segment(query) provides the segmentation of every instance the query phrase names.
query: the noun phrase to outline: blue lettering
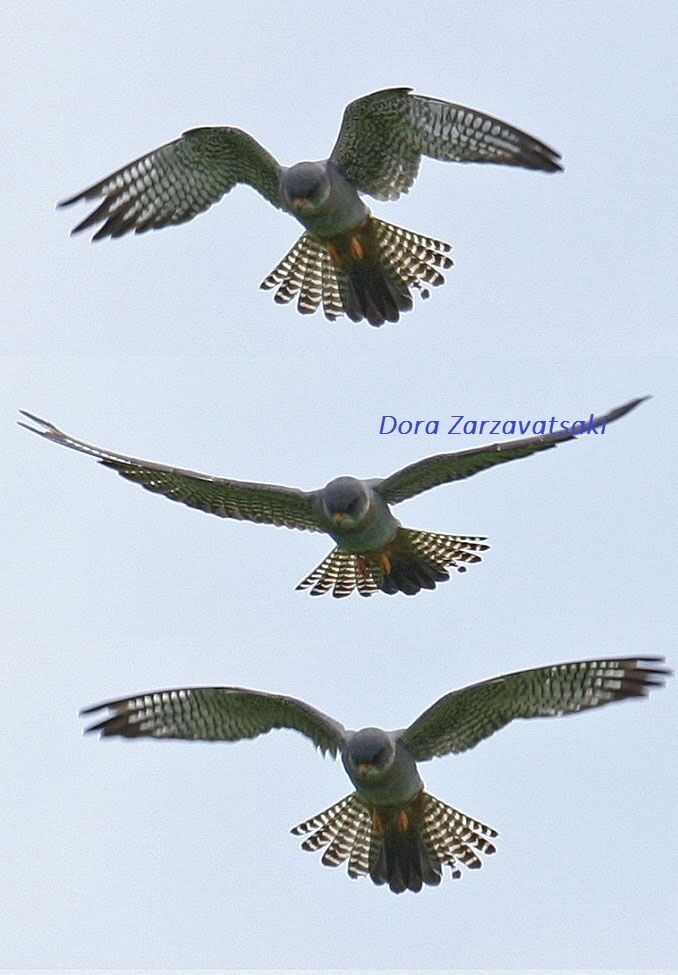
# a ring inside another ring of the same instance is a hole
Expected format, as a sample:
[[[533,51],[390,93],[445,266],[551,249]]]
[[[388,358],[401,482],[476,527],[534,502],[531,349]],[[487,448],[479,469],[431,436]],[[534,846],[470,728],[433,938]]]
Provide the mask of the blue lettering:
[[[397,421],[395,417],[390,415],[383,415],[379,431],[380,434],[390,434],[395,430]],[[385,424],[387,420],[392,422],[391,429],[385,429]]]
[[[588,426],[586,431],[588,434],[593,433],[597,436],[599,429],[594,423],[595,416],[592,412],[590,415]]]

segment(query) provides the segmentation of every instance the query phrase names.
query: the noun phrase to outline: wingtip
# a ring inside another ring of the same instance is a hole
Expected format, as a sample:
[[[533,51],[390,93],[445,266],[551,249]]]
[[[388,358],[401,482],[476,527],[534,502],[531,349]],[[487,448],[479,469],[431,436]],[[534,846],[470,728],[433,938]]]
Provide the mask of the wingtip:
[[[77,202],[84,197],[82,193],[79,193],[74,196],[57,201],[54,209],[58,209],[69,206]]]
[[[624,416],[631,412],[642,403],[652,398],[652,394],[649,394],[644,396],[638,397],[628,401],[613,409],[605,416],[605,422],[611,422]]]
[[[43,419],[34,414],[33,414],[28,411],[20,409],[19,412],[21,415],[26,417],[36,422],[43,423],[47,423]]]
[[[91,715],[96,715],[94,723],[87,725],[83,730],[83,735],[97,734],[102,738],[106,733],[106,726],[114,715],[108,714],[109,705],[106,703],[98,703],[98,704],[86,706],[78,711],[78,716],[89,720]]]
[[[39,435],[43,435],[43,431],[28,423],[24,422],[21,420],[17,420],[17,425]],[[20,415],[23,416],[37,424],[46,425],[43,420],[27,411],[19,410]]]
[[[98,734],[100,738],[106,736],[106,725],[110,718],[106,718],[101,721],[83,728],[83,736],[93,734]]]
[[[657,680],[646,680],[647,685],[660,687],[665,686],[666,680],[674,674],[673,668],[667,666],[663,666],[666,662],[665,656],[643,656],[634,658],[636,669],[657,678]]]
[[[20,414],[39,426],[45,429],[40,429],[20,420],[16,421],[18,425],[32,432],[44,437],[49,435],[50,432],[58,432],[56,427],[47,421],[25,410],[19,410]]]
[[[634,409],[642,403],[653,398],[652,394],[646,394],[648,395],[641,396],[634,399],[625,404],[621,407],[625,412],[629,412]]]
[[[98,703],[94,705],[90,705],[79,709],[78,714],[80,716],[85,716],[101,710],[106,706]]]

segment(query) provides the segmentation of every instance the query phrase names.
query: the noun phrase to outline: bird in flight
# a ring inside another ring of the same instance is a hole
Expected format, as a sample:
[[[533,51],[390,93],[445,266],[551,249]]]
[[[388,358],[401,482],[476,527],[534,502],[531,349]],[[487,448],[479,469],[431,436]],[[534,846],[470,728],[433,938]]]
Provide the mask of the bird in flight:
[[[391,506],[437,486],[468,477],[483,470],[551,448],[578,436],[569,430],[502,442],[467,450],[427,457],[383,478],[363,480],[351,477],[338,477],[319,490],[306,491],[286,486],[244,482],[167,466],[113,453],[73,438],[45,420],[21,410],[33,424],[19,423],[29,430],[66,447],[94,456],[104,465],[151,491],[217,516],[325,533],[335,541],[336,547],[296,588],[318,596],[331,591],[334,597],[344,597],[356,590],[364,597],[377,592],[415,594],[449,579],[449,567],[463,573],[469,565],[481,561],[481,553],[489,547],[484,536],[449,535],[406,528],[392,515]],[[628,402],[592,420],[589,425],[597,429],[631,412],[646,396]]]
[[[346,107],[337,141],[328,159],[283,167],[247,133],[234,127],[204,127],[188,130],[179,138],[152,151],[58,205],[65,206],[83,200],[103,199],[96,209],[75,227],[73,233],[101,224],[92,239],[121,236],[186,222],[216,203],[238,183],[248,184],[276,207],[289,213],[301,223],[306,232],[260,286],[266,289],[276,288],[275,301],[285,304],[298,295],[298,311],[313,314],[321,304],[326,317],[332,321],[345,313],[353,322],[365,319],[374,326],[399,319],[399,313],[413,308],[411,288],[428,298],[429,286],[443,284],[443,270],[451,266],[448,244],[374,218],[359,194],[394,201],[413,186],[422,156],[444,161],[495,163],[548,172],[560,171],[559,154],[521,130],[473,109],[416,94],[404,87],[381,90],[355,100]]]
[[[233,741],[256,737],[275,728],[296,729],[324,753],[340,757],[356,791],[292,829],[294,835],[308,834],[301,847],[311,852],[325,847],[321,862],[332,867],[347,861],[350,877],[369,876],[376,885],[388,884],[392,892],[420,891],[423,885],[439,885],[445,865],[450,867],[453,878],[461,877],[461,866],[472,869],[482,866],[479,854],[494,854],[496,831],[425,792],[417,763],[470,749],[516,718],[560,716],[594,708],[627,698],[646,696],[652,688],[662,686],[670,671],[661,666],[663,657],[636,657],[580,661],[536,668],[501,676],[444,695],[406,729],[388,732],[371,726],[355,732],[304,702],[290,697],[233,687],[202,687],[150,692],[85,708],[81,713],[109,712],[86,730],[103,736],[144,737],[210,741]]]

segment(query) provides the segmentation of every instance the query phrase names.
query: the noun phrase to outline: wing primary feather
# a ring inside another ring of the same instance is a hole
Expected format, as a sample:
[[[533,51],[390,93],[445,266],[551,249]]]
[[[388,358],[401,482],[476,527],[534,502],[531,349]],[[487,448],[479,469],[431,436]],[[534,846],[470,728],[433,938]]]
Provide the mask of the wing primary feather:
[[[25,411],[20,412],[36,426],[19,421],[19,425],[53,442],[96,458],[100,463],[151,492],[161,494],[169,499],[217,516],[309,531],[322,531],[314,509],[314,493],[285,486],[228,479],[139,459],[107,451],[71,437],[49,422]]]
[[[83,708],[80,713],[84,716],[97,715],[97,720],[85,729],[85,733],[97,733],[104,737],[117,736],[129,738],[144,737],[187,740],[216,741],[234,741],[256,737],[274,729],[285,728],[299,732],[309,739],[324,754],[328,752],[335,758],[344,740],[343,725],[304,702],[294,698],[236,687],[193,687],[145,692],[132,697],[113,700]]]
[[[439,99],[415,94],[408,87],[382,90],[354,100],[345,109],[339,134],[330,158],[359,191],[383,200],[394,200],[411,188],[417,176],[422,155],[442,161],[493,163],[553,173],[561,170],[560,154],[549,146],[520,129],[481,111]]]
[[[372,483],[389,504],[395,504],[445,483],[463,479],[500,464],[529,456],[583,436],[585,429],[597,429],[624,416],[651,397],[643,396],[632,400],[587,421],[574,421],[584,423],[584,429],[574,432],[570,429],[563,429],[552,433],[536,435],[532,437],[504,441],[456,452],[433,455],[415,462],[381,480]]]
[[[93,236],[94,240],[184,223],[215,204],[238,183],[249,185],[277,208],[285,208],[281,185],[281,171],[277,162],[252,136],[238,128],[214,126],[190,129],[177,139],[145,154],[82,191],[58,203],[57,207],[65,207],[80,201],[103,198],[103,202],[73,229],[72,233],[78,233],[98,223],[103,224]]]
[[[673,671],[663,666],[664,658],[659,656],[629,656],[625,657],[577,661],[530,669],[501,676],[444,695],[399,735],[416,760],[426,760],[436,756],[461,752],[473,747],[516,718],[554,717],[572,714],[631,698],[645,697],[654,689],[663,686]]]

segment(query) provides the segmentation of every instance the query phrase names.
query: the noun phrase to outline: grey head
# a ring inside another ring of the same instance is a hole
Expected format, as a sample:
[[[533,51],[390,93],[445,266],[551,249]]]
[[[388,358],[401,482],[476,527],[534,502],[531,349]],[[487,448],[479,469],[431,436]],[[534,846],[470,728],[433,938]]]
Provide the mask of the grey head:
[[[395,758],[396,750],[392,740],[388,733],[381,729],[371,727],[362,729],[354,734],[350,739],[344,752],[344,760],[348,770],[360,779],[375,773],[382,773],[391,766]]]
[[[282,181],[282,186],[288,204],[293,213],[304,214],[312,214],[320,209],[328,201],[331,190],[331,183],[327,169],[326,164],[322,162],[301,162],[284,171]]]
[[[364,483],[356,478],[348,477],[339,477],[326,485],[321,494],[324,513],[328,520],[336,524],[340,524],[344,527],[351,527],[361,522],[368,512],[370,507],[371,497]]]

